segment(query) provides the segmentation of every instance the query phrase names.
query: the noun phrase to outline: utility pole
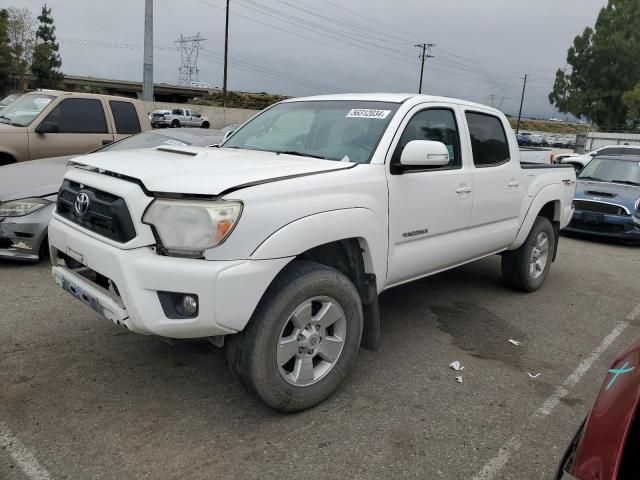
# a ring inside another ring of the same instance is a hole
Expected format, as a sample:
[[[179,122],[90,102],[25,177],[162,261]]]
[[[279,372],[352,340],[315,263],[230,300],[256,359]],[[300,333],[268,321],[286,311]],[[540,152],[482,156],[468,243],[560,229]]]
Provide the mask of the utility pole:
[[[226,108],[227,87],[228,69],[228,54],[229,20],[229,0],[226,0],[226,9],[225,32],[225,39],[224,62],[223,85],[223,108]]]
[[[432,43],[424,43],[422,44],[418,44],[414,46],[421,49],[421,53],[419,57],[421,60],[421,67],[420,74],[419,89],[418,93],[421,94],[422,90],[424,71],[424,67],[426,59],[435,57],[431,53],[431,49],[436,45]]]
[[[153,86],[153,0],[145,0],[145,13],[144,36],[143,69],[143,85],[142,100],[152,102],[154,99]]]
[[[525,73],[521,100],[517,123],[516,134],[520,133],[519,132],[520,125],[522,112],[523,105],[525,93],[527,80],[528,75],[526,74]]]

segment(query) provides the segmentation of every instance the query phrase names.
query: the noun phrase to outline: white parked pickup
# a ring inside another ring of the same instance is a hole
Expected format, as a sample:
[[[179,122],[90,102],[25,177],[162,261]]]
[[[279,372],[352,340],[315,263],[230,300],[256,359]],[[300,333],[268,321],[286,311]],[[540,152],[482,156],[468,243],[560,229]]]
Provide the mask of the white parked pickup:
[[[520,164],[517,142],[503,113],[489,107],[450,98],[395,94],[348,94],[286,100],[263,111],[228,137],[220,148],[170,147],[137,151],[99,153],[84,156],[66,173],[49,233],[54,278],[60,286],[105,317],[133,332],[179,338],[205,337],[226,347],[230,366],[247,390],[277,410],[291,412],[311,407],[330,395],[351,371],[359,347],[380,348],[378,296],[383,290],[494,254],[502,254],[502,273],[507,286],[530,292],[542,286],[557,252],[558,233],[571,219],[576,176],[572,167]]]
[[[204,116],[197,112],[190,109],[175,108],[171,110],[155,110],[149,114],[149,119],[153,128],[160,128],[167,127],[174,128],[187,127],[210,128],[210,121],[208,117]]]

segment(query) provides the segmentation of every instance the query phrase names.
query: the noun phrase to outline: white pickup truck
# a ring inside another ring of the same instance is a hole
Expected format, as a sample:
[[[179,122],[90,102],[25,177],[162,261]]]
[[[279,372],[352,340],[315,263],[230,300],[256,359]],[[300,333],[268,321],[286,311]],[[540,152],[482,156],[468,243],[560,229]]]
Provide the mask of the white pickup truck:
[[[558,233],[571,219],[576,176],[572,167],[519,164],[517,142],[504,115],[493,108],[449,98],[395,94],[353,94],[287,100],[265,110],[228,137],[220,148],[174,147],[85,155],[67,172],[49,230],[53,275],[58,285],[114,323],[134,332],[177,338],[209,338],[215,345],[226,345],[230,367],[248,391],[276,410],[288,412],[309,408],[329,396],[351,371],[360,345],[374,350],[380,347],[378,296],[383,290],[494,254],[502,254],[502,274],[507,285],[528,292],[542,286],[557,251]]]
[[[164,128],[168,127],[172,128],[189,127],[204,128],[206,129],[210,128],[210,122],[209,118],[197,112],[190,109],[175,108],[171,110],[155,110],[149,114],[149,119],[153,128]]]

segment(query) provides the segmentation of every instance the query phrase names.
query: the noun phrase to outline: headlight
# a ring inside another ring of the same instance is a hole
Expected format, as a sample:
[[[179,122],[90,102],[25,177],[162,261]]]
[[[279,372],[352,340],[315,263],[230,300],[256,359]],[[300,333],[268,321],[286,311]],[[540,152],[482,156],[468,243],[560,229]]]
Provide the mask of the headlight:
[[[154,226],[164,248],[170,253],[186,256],[200,256],[204,251],[220,244],[229,236],[241,214],[242,204],[238,202],[155,199],[147,209],[143,217],[143,222]]]
[[[20,217],[28,215],[42,208],[50,203],[50,201],[39,198],[28,198],[26,199],[16,200],[0,203],[0,217]]]

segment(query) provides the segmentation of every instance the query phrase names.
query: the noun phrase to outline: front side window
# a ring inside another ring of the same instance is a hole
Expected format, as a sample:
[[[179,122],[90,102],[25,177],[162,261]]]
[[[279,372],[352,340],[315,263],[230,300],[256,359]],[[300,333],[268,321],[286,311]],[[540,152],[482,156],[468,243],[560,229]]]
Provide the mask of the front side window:
[[[0,111],[0,123],[7,123],[16,126],[29,126],[37,116],[53,101],[55,97],[47,95],[33,94],[26,94],[11,103],[5,108]]]
[[[120,134],[133,134],[141,132],[141,128],[138,116],[135,107],[132,103],[123,101],[108,101],[115,121],[116,132]]]
[[[267,151],[320,158],[330,160],[369,163],[386,128],[400,104],[388,102],[338,100],[336,101],[310,101],[281,103],[265,111],[246,124],[224,143],[222,147]]]
[[[454,113],[453,111],[446,109],[428,109],[420,112],[414,115],[407,125],[401,137],[398,145],[394,153],[392,165],[399,165],[402,152],[405,146],[410,142],[416,140],[420,140],[437,141],[442,143],[446,146],[449,153],[449,165],[431,168],[436,169],[461,168],[462,164],[461,160],[460,149],[459,135]],[[416,167],[422,171],[426,167]]]
[[[466,116],[470,132],[474,164],[478,167],[487,167],[500,165],[510,161],[510,151],[505,131],[501,121],[498,117],[482,113],[466,112]]]
[[[108,133],[105,115],[101,101],[96,99],[76,98],[69,98],[64,100],[54,108],[44,120],[43,122],[51,123],[57,125],[59,133],[76,133],[95,134]]]

